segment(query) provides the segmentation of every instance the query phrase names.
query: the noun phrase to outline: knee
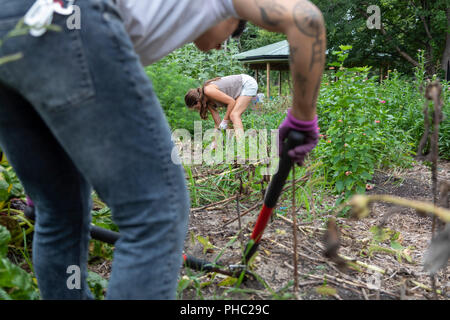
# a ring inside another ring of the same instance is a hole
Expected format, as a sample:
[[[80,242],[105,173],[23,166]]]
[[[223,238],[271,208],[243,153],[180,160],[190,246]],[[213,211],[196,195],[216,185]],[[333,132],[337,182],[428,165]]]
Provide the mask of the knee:
[[[235,123],[235,122],[240,120],[241,119],[241,115],[240,114],[236,112],[232,112],[230,115],[230,118],[233,123]]]

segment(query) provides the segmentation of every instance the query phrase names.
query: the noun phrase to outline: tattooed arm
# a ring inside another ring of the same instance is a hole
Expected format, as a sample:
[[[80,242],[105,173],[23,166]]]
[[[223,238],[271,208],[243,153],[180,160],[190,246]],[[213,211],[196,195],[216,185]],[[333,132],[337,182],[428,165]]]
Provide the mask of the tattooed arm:
[[[294,91],[292,115],[299,120],[311,121],[316,115],[316,107],[325,60],[326,41],[325,26],[322,14],[316,6],[307,0],[233,0],[234,6],[239,16],[269,31],[278,32],[286,34],[289,42],[291,55],[290,66],[292,77],[294,81]]]

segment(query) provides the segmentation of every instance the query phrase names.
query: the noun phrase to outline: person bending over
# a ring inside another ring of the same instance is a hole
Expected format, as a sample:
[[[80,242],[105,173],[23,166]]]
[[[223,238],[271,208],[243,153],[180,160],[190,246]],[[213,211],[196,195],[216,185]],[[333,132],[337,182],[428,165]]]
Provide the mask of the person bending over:
[[[215,128],[226,130],[231,119],[235,130],[244,130],[241,117],[250,103],[252,98],[256,96],[258,90],[258,86],[255,79],[245,74],[239,75],[233,75],[214,79],[206,81],[203,87],[189,90],[185,97],[185,102],[188,108],[196,110],[200,113],[200,117],[205,120],[210,112],[215,123]],[[226,112],[222,122],[217,107],[226,107]]]
[[[93,299],[87,283],[90,221],[92,205],[91,194],[93,188],[112,211],[112,216],[122,235],[116,245],[107,294],[107,299],[175,299],[189,212],[189,198],[182,166],[172,163],[173,144],[169,126],[143,66],[147,66],[187,43],[194,42],[201,51],[217,48],[246,20],[268,30],[286,34],[290,45],[292,77],[294,81],[293,104],[280,128],[280,140],[291,130],[302,131],[306,137],[304,145],[297,147],[288,154],[300,165],[318,141],[316,106],[325,59],[326,39],[322,14],[311,2],[304,0],[150,0],[86,0],[75,2],[80,8],[82,28],[69,30],[64,10],[57,10],[49,21],[61,30],[47,29],[39,36],[26,35],[10,38],[0,47],[0,57],[20,53],[23,58],[0,65],[0,145],[37,209],[33,244],[33,265],[42,299]],[[4,39],[34,4],[34,0],[0,0],[0,39]],[[69,270],[78,270],[76,286],[68,285],[73,275]],[[71,1],[55,1],[55,5],[65,5]]]

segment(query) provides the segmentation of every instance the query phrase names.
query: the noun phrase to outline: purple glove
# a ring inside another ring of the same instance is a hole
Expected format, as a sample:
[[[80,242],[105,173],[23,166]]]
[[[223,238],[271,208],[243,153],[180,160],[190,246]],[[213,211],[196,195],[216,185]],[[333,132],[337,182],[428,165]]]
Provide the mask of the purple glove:
[[[32,207],[34,207],[34,203],[33,202],[29,196],[26,196],[26,200],[27,206]]]
[[[319,140],[319,135],[318,122],[317,115],[314,120],[310,121],[302,121],[295,118],[291,113],[291,109],[289,109],[287,115],[287,116],[279,128],[279,154],[281,157],[282,151],[283,143],[287,136],[290,130],[300,131],[305,135],[305,139],[303,144],[289,151],[288,154],[294,161],[300,165],[304,165],[303,164],[304,159],[308,153],[314,149],[317,144]]]

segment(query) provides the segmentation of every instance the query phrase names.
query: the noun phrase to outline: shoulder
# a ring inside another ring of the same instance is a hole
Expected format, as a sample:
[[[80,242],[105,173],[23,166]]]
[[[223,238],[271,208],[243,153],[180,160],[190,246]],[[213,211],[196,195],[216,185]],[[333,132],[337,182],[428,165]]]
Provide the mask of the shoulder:
[[[209,84],[204,87],[204,93],[207,95],[213,93],[217,91],[220,91],[218,86],[216,84],[212,83]]]

